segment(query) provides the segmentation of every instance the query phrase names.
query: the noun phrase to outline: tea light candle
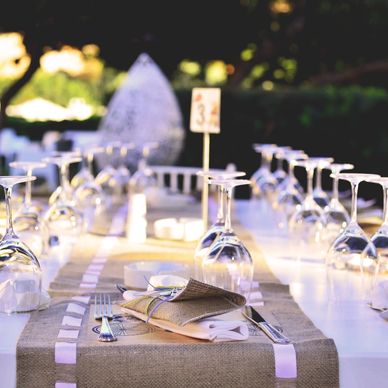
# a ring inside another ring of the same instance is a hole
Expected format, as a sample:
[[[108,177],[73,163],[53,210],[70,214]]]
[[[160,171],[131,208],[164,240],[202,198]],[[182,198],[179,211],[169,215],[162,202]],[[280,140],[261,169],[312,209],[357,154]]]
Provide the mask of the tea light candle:
[[[154,222],[154,230],[156,238],[173,240],[192,241],[196,241],[202,236],[203,232],[203,224],[201,219],[193,218],[167,218],[163,219],[160,219]]]

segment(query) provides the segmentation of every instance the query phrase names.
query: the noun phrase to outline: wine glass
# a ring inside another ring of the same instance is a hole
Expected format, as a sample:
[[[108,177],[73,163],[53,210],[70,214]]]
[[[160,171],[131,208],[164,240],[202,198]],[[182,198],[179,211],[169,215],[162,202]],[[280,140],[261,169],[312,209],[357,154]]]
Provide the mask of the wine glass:
[[[202,271],[204,282],[245,295],[248,299],[249,297],[254,268],[252,259],[249,252],[241,240],[237,237],[232,228],[231,221],[231,205],[234,187],[241,185],[248,185],[252,182],[249,180],[239,180],[235,179],[225,180],[217,179],[219,180],[212,180],[211,184],[221,185],[225,191],[226,195],[226,204],[225,225],[224,229],[218,238],[210,248],[208,252],[203,259],[202,264]]]
[[[59,196],[55,202],[49,207],[44,216],[44,220],[46,221],[50,235],[50,241],[58,241],[64,248],[66,241],[73,243],[79,236],[83,230],[83,219],[81,214],[77,209],[73,199],[68,179],[68,171],[70,163],[77,163],[81,160],[79,157],[59,156],[53,156],[42,159],[47,163],[51,163],[56,165],[60,172],[60,185],[62,188]],[[63,244],[61,244],[61,240],[63,240]]]
[[[144,144],[142,148],[142,156],[139,161],[137,170],[130,179],[129,183],[130,197],[136,194],[146,195],[146,200],[149,204],[153,205],[157,203],[159,198],[159,190],[156,177],[154,171],[149,167],[148,163],[148,159],[153,149],[158,148],[158,143],[153,142],[149,142]]]
[[[291,147],[287,146],[278,146],[276,150],[275,156],[277,160],[277,167],[273,174],[278,183],[278,185],[282,183],[287,176],[287,174],[283,167],[284,167],[284,162],[286,158],[286,154],[290,151],[291,151]]]
[[[121,180],[118,173],[117,169],[114,167],[115,151],[121,148],[121,142],[110,142],[105,149],[105,151],[108,156],[108,163],[97,175],[95,179],[95,183],[100,186],[105,196],[112,204],[121,202],[122,196],[122,189]]]
[[[279,186],[279,192],[275,208],[277,211],[277,216],[278,220],[277,224],[280,229],[287,227],[290,217],[294,212],[297,205],[301,205],[305,194],[299,190],[300,185],[294,174],[294,170],[296,163],[300,160],[304,160],[308,158],[306,154],[302,151],[291,151],[284,156],[288,163],[288,175]]]
[[[337,175],[342,171],[351,170],[355,167],[353,165],[348,163],[344,164],[333,163],[325,168],[331,170],[331,176],[333,179],[332,193],[332,197],[328,205],[324,207],[324,216],[326,221],[326,225],[324,233],[324,240],[330,244],[331,244],[338,235],[344,230],[350,219],[348,212],[339,200],[338,189],[338,179]]]
[[[94,155],[105,151],[103,147],[91,147],[85,151],[86,166],[85,164],[83,168],[85,170],[74,176],[71,182],[73,187],[77,187],[74,194],[76,203],[78,208],[82,209],[85,223],[86,231],[91,226],[96,215],[103,210],[105,203],[105,197],[101,187],[95,182],[93,171],[93,165]]]
[[[13,186],[19,183],[30,182],[36,179],[36,177],[30,176],[0,176],[0,185],[4,187],[7,216],[7,221],[6,232],[0,243],[0,312],[10,313],[19,312],[25,312],[35,310],[39,307],[41,294],[41,270],[39,262],[37,258],[27,245],[19,239],[13,228],[12,210],[11,206],[12,190]]]
[[[47,226],[40,216],[38,208],[32,204],[31,196],[32,188],[32,182],[27,180],[24,201],[21,207],[18,211],[13,222],[14,228],[19,236],[31,249],[38,258],[46,251],[48,240],[48,231]],[[9,163],[11,168],[25,170],[26,176],[31,177],[34,169],[42,168],[46,167],[46,163],[34,161],[18,161]]]
[[[121,145],[120,149],[120,153],[121,159],[120,164],[117,169],[118,174],[122,187],[122,191],[126,194],[131,174],[126,164],[127,159],[128,151],[131,150],[135,149],[135,144],[133,143],[126,143]]]
[[[376,248],[372,242],[357,223],[357,197],[359,184],[364,181],[380,177],[374,174],[352,173],[337,173],[338,179],[345,180],[350,182],[352,191],[352,201],[350,221],[344,230],[334,241],[329,249],[326,258],[326,263],[329,270],[350,270],[363,272],[363,270],[377,261],[377,253]]]
[[[65,195],[69,198],[73,198],[73,189],[70,184],[69,179],[69,165],[62,165],[63,170],[61,173],[65,179],[63,179],[64,185],[59,184],[52,194],[50,195],[48,203],[50,205],[54,204],[63,193],[61,191],[66,190]],[[55,151],[49,156],[52,157],[75,158],[77,161],[73,163],[77,163],[81,160],[79,151]],[[48,158],[43,158],[42,162],[52,163],[45,160]]]
[[[381,278],[386,278],[388,271],[388,177],[376,178],[368,179],[369,182],[380,184],[383,190],[384,203],[383,218],[383,222],[379,229],[375,232],[371,238],[371,240],[376,249],[378,258],[377,263],[372,261],[370,266],[364,271],[369,277],[371,281],[368,284],[370,292],[374,292],[376,286],[378,286],[379,281],[384,280]]]
[[[252,191],[254,196],[259,197],[263,197],[269,200],[272,205],[272,196],[276,189],[278,183],[276,179],[273,175],[271,171],[271,164],[273,156],[277,149],[277,146],[274,144],[254,144],[253,147],[256,152],[262,154],[262,160],[260,168],[252,175],[251,179]]]
[[[94,155],[100,153],[104,152],[104,148],[97,146],[91,146],[83,149],[80,153],[82,159],[82,166],[79,172],[72,177],[70,184],[74,191],[75,191],[82,185],[87,182],[94,180],[93,167]],[[73,155],[76,156],[78,155]]]
[[[315,186],[313,192],[313,197],[317,204],[322,208],[323,208],[329,204],[329,198],[325,191],[323,191],[322,186],[322,169],[327,168],[335,159],[328,157],[315,157],[311,159],[316,161],[316,175]]]
[[[218,189],[218,207],[216,220],[205,233],[199,241],[195,250],[193,268],[194,278],[202,281],[202,261],[209,249],[209,248],[224,230],[225,221],[224,216],[224,202],[225,192],[222,185],[217,185]],[[209,172],[199,171],[196,175],[203,177],[209,183],[208,178],[225,180],[232,179],[244,176],[247,173],[239,171],[227,172],[228,171],[220,172]]]
[[[308,158],[308,155],[302,150],[292,150],[287,152],[285,156],[285,160],[287,161],[288,165],[288,171],[286,176],[284,180],[279,184],[277,189],[279,194],[287,188],[288,186],[293,185],[300,195],[304,196],[304,190],[302,186],[297,179],[294,174],[295,162],[291,165],[290,164],[291,161],[296,162],[298,160],[304,160]]]
[[[316,203],[313,197],[313,181],[314,171],[319,161],[314,158],[309,158],[309,159],[296,162],[295,165],[300,166],[305,168],[307,173],[307,192],[302,204],[296,206],[295,210],[291,216],[289,222],[289,230],[292,236],[297,242],[300,249],[299,255],[308,253],[312,259],[317,252],[319,257],[321,253],[320,250],[321,237],[325,222],[323,211],[320,206]],[[304,251],[306,247],[308,250]]]

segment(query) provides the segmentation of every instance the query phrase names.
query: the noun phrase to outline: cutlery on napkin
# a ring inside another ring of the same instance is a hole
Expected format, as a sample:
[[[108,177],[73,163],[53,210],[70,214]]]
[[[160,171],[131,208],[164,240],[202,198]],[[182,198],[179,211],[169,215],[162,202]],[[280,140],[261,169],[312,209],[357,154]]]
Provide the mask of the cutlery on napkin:
[[[213,341],[245,340],[249,337],[247,324],[243,321],[229,320],[221,315],[239,309],[247,302],[242,295],[203,283],[193,279],[188,280],[175,276],[161,275],[150,278],[150,286],[147,291],[141,292],[126,291],[122,296],[127,300],[121,305],[124,311],[140,319],[167,330],[191,337]]]

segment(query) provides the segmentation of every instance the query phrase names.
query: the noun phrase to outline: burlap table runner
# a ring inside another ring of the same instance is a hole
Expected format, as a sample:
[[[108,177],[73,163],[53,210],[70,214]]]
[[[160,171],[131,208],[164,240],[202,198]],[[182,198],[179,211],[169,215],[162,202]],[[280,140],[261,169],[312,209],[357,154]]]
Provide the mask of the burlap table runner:
[[[247,341],[224,343],[211,343],[186,337],[157,328],[133,318],[116,317],[111,324],[119,338],[117,342],[104,344],[97,341],[98,322],[93,319],[93,310],[89,296],[96,292],[109,292],[118,305],[121,301],[121,295],[115,289],[115,283],[123,283],[123,263],[138,259],[191,261],[195,244],[171,243],[150,240],[146,245],[130,246],[125,238],[86,235],[74,249],[69,262],[63,267],[50,287],[52,303],[49,309],[33,313],[19,340],[17,350],[17,386],[21,388],[69,387],[164,387],[292,387],[335,387],[339,384],[338,358],[334,342],[323,335],[301,311],[290,295],[288,286],[280,284],[269,270],[260,252],[247,232],[237,226],[237,233],[241,236],[251,252],[255,262],[255,279],[260,282],[260,289],[265,305],[259,310],[269,322],[281,326],[288,337],[292,340],[295,351],[297,370],[297,378],[278,377],[277,349],[263,333],[250,324],[250,337]],[[93,289],[79,288],[85,280],[88,269],[102,264],[103,268]],[[75,385],[59,385],[63,383]]]

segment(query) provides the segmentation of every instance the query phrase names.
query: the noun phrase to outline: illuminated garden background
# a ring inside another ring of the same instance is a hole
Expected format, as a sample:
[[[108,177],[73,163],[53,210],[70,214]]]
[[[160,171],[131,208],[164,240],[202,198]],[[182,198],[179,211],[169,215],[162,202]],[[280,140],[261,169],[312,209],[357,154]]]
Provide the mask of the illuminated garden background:
[[[140,53],[147,51],[171,81],[183,112],[187,129],[191,91],[194,86],[222,86],[222,135],[214,138],[212,164],[217,167],[233,161],[250,173],[257,165],[257,159],[251,148],[251,142],[274,142],[304,149],[311,155],[325,155],[356,164],[356,169],[383,173],[388,157],[388,50],[384,40],[388,33],[388,0],[320,0],[312,1],[294,0],[132,1],[128,3],[129,11],[124,11],[124,1],[36,1],[11,1],[3,6],[0,18],[0,78],[1,126],[11,128],[38,141],[46,130],[86,129],[95,131],[111,96],[123,80],[128,69]],[[181,164],[200,165],[200,139],[187,132],[185,149],[180,160]]]

